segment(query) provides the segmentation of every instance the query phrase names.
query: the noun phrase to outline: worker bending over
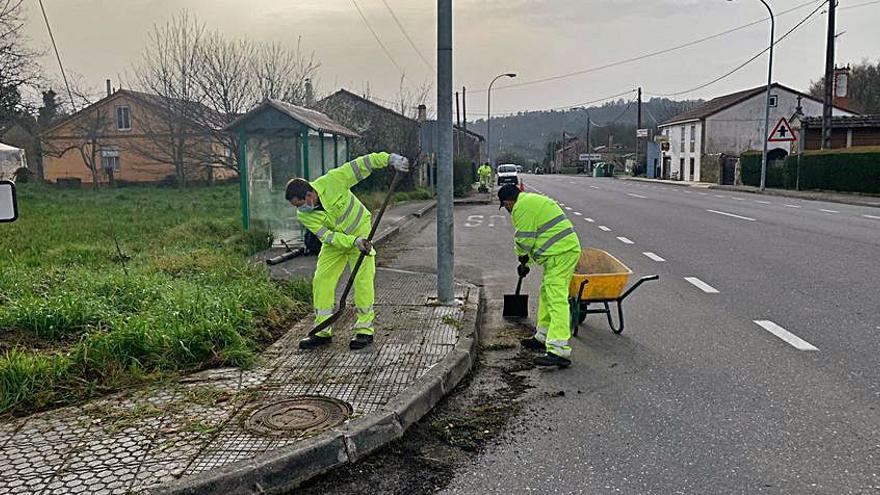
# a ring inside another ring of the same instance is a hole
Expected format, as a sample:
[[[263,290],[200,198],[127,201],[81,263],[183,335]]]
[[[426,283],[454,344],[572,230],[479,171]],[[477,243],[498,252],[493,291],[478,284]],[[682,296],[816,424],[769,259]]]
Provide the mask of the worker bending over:
[[[529,272],[529,265],[533,262],[542,266],[544,270],[540,291],[538,310],[538,319],[534,337],[520,341],[525,348],[536,350],[544,350],[546,354],[535,359],[536,365],[566,367],[571,364],[570,329],[570,315],[568,301],[568,288],[581,253],[580,244],[572,224],[555,201],[540,194],[520,192],[517,186],[510,184],[501,187],[498,192],[500,203],[511,213],[515,234],[514,250],[519,258],[518,276],[525,277]]]
[[[404,156],[379,152],[359,157],[332,170],[312,182],[299,178],[290,180],[286,186],[285,199],[297,208],[297,216],[300,222],[323,242],[313,279],[313,301],[316,327],[335,313],[335,288],[346,264],[353,268],[361,252],[366,255],[354,281],[356,318],[354,338],[350,342],[350,349],[361,349],[373,343],[375,311],[374,306],[375,251],[367,239],[371,229],[371,213],[349,189],[366,178],[375,170],[390,165],[398,171],[404,173],[409,171],[409,162]],[[332,327],[323,330],[300,341],[298,347],[305,349],[317,347],[332,342]]]
[[[479,167],[477,171],[480,182],[480,185],[488,189],[491,185],[492,169],[488,163],[485,163]]]

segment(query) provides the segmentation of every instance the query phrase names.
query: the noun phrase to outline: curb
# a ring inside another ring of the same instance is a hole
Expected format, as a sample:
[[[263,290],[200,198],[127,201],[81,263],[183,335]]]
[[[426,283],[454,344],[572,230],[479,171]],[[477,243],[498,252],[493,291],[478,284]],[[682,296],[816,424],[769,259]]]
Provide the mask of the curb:
[[[390,226],[385,230],[378,234],[376,239],[373,242],[374,246],[382,246],[393,237],[412,225],[414,223],[436,207],[436,201],[415,211],[408,216],[403,218],[393,225]]]
[[[238,462],[195,476],[148,489],[148,493],[159,495],[187,495],[220,494],[225,495],[279,493],[292,489],[311,478],[345,464],[356,462],[390,442],[401,437],[406,429],[424,416],[469,373],[476,359],[480,317],[484,310],[482,289],[472,284],[461,283],[469,289],[460,336],[453,350],[416,382],[377,412],[351,421],[295,445],[263,454],[253,459]]]
[[[683,187],[690,187],[704,189],[709,189],[713,187],[713,184],[705,183],[695,183],[684,181],[675,181],[659,180],[636,177],[620,176],[616,176],[613,178],[620,180],[642,182],[674,186]]]
[[[460,198],[453,201],[454,205],[485,205],[492,204],[493,200],[490,198],[486,199],[478,198]]]
[[[873,207],[880,207],[880,197],[872,197],[868,196],[863,199],[855,195],[853,198],[839,197],[825,197],[819,192],[776,190],[778,189],[761,191],[757,189],[744,189],[739,186],[719,185],[711,185],[709,189],[723,190],[748,193],[769,196],[785,197],[813,201],[821,201],[858,206]],[[868,200],[869,197],[872,201]]]

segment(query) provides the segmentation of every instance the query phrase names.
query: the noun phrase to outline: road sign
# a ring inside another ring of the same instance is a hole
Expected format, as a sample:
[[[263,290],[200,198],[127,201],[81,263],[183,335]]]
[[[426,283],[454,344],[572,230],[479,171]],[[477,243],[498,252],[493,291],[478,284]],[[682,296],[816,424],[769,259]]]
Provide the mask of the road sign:
[[[639,138],[647,138],[649,133],[649,129],[637,129],[636,137]]]
[[[584,154],[579,154],[579,161],[594,161],[601,160],[601,155],[599,154],[590,154],[582,153]]]
[[[670,143],[667,141],[663,142],[661,142],[661,150],[664,151],[669,151],[670,149]]]
[[[786,119],[782,117],[768,137],[768,142],[792,142],[797,141],[797,136]]]

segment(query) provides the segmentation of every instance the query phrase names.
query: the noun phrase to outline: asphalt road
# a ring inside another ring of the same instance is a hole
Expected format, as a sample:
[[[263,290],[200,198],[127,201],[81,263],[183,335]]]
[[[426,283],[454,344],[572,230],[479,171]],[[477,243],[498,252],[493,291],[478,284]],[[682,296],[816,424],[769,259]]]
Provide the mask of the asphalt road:
[[[880,493],[880,209],[608,179],[526,175],[525,184],[562,202],[584,245],[606,249],[634,270],[635,277],[657,273],[662,281],[646,284],[626,301],[627,328],[621,336],[610,333],[601,315],[591,315],[573,344],[574,366],[566,370],[533,372],[531,383],[539,389],[565,392],[564,397],[527,405],[535,414],[456,473],[446,493]],[[485,285],[493,318],[501,295],[512,291],[514,262],[510,221],[492,205],[456,208],[456,275]],[[413,266],[432,262],[432,233],[427,231],[422,246],[405,254]],[[525,288],[536,295],[539,273],[533,273]]]

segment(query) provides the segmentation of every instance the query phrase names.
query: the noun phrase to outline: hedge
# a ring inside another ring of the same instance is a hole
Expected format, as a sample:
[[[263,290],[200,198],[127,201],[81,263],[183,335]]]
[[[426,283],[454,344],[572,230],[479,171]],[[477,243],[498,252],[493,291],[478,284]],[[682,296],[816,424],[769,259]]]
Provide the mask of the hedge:
[[[809,151],[801,155],[800,166],[798,171],[798,155],[787,156],[783,166],[770,166],[767,172],[766,187],[793,189],[799,186],[802,191],[811,189],[880,194],[880,151],[871,150],[862,152],[855,151]],[[742,184],[753,186],[760,186],[761,154],[747,153],[740,156]]]

